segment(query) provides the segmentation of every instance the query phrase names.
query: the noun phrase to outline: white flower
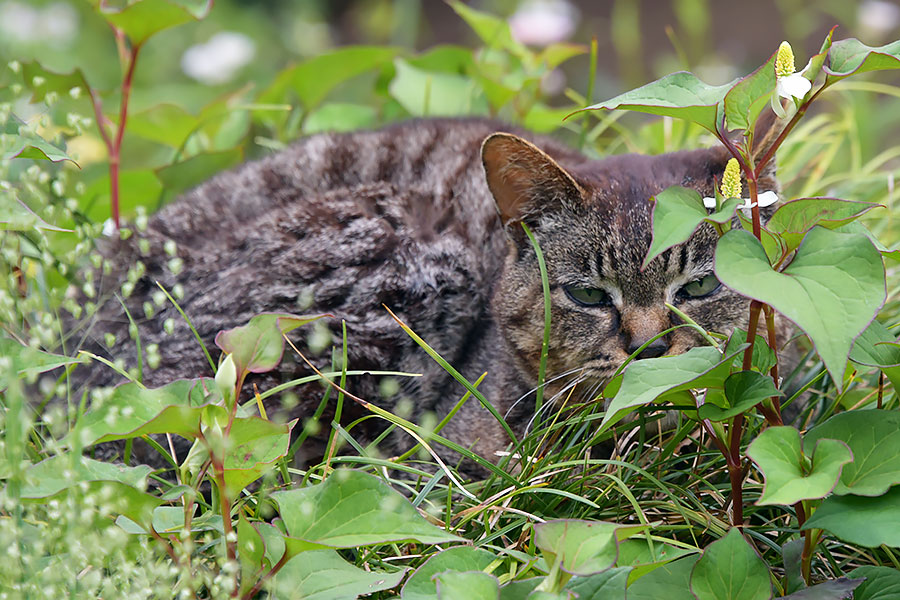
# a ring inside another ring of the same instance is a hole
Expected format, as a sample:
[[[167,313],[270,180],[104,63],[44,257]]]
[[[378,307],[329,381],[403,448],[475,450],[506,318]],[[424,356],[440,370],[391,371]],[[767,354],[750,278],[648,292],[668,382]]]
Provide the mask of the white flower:
[[[758,194],[758,205],[762,208],[769,206],[778,201],[778,194],[773,191],[766,191]],[[716,209],[716,199],[711,197],[703,197],[703,205],[708,209]],[[746,211],[756,205],[749,199],[743,198],[744,202],[736,208]]]
[[[250,38],[243,34],[234,32],[223,32],[215,34],[207,43],[192,46],[186,50],[181,59],[182,70],[190,77],[206,84],[212,85],[224,83],[230,80],[240,68],[249,63],[255,55],[255,44]]]
[[[569,0],[531,0],[522,4],[509,20],[509,24],[514,38],[524,44],[543,46],[562,41],[568,38],[574,31],[577,25],[578,17],[578,10]]]
[[[784,77],[777,77],[776,88],[778,96],[789,99],[794,98],[803,99],[810,90],[812,86],[812,82],[807,79],[804,74],[808,68],[808,66],[801,71]]]

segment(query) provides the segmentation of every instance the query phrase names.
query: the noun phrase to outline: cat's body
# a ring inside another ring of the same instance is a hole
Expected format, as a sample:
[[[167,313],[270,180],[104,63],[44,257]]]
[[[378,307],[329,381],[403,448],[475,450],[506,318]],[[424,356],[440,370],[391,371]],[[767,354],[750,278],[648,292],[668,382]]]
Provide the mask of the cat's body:
[[[728,332],[744,319],[746,301],[722,287],[708,292],[714,232],[702,228],[686,245],[665,253],[642,271],[640,267],[650,242],[651,196],[670,185],[685,185],[709,196],[727,158],[721,150],[705,150],[653,157],[624,155],[596,162],[545,138],[534,141],[545,153],[514,135],[488,136],[510,128],[489,120],[417,120],[372,132],[314,136],[265,159],[217,176],[151,217],[148,230],[105,251],[120,267],[103,279],[104,295],[118,290],[125,269],[139,258],[147,267],[126,303],[139,325],[142,345],[160,344],[160,368],[144,371],[144,383],[156,387],[177,378],[211,375],[209,365],[185,322],[168,302],[150,319],[143,318],[142,305],[153,296],[157,280],[168,289],[183,285],[181,305],[212,352],[216,332],[243,324],[260,312],[327,313],[332,345],[316,355],[309,350],[303,328],[294,335],[305,355],[321,368],[331,366],[331,346],[341,347],[341,321],[347,321],[348,369],[417,372],[422,377],[398,378],[399,393],[383,398],[380,377],[351,377],[348,386],[354,394],[390,410],[407,401],[413,421],[429,410],[442,418],[465,391],[405,333],[383,307],[388,307],[471,381],[488,372],[479,389],[520,433],[533,413],[533,395],[518,403],[536,384],[544,317],[538,259],[519,222],[531,226],[547,260],[553,309],[548,378],[571,371],[548,389],[548,397],[578,379],[577,396],[593,391],[634,349],[674,323],[663,303],[671,302],[708,329]],[[492,459],[510,441],[490,413],[472,399],[443,431],[443,435]],[[135,349],[122,308],[114,298],[100,310],[85,339],[84,348],[135,364]],[[278,370],[257,379],[261,389],[312,372],[290,349]],[[643,357],[683,352],[699,341],[684,327],[649,346]],[[315,384],[294,389],[300,401],[289,416],[309,416],[321,400],[323,388]],[[118,382],[112,370],[96,368],[89,373],[92,385]],[[173,239],[184,268],[174,275],[164,245]],[[354,432],[370,440],[384,423],[371,419]],[[109,352],[99,342],[108,331],[118,339]],[[140,255],[137,237],[149,239],[150,253]],[[166,334],[162,323],[174,318],[174,333]]]

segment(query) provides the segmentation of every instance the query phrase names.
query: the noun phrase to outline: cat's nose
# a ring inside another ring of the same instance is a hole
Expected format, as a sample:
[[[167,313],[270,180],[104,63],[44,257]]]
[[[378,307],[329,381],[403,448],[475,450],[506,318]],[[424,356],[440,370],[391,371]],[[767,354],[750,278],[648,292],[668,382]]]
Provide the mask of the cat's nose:
[[[655,358],[663,355],[670,347],[663,337],[653,341],[636,356],[636,359],[640,359]],[[637,339],[630,342],[627,349],[629,354],[633,354],[648,340],[644,339]]]

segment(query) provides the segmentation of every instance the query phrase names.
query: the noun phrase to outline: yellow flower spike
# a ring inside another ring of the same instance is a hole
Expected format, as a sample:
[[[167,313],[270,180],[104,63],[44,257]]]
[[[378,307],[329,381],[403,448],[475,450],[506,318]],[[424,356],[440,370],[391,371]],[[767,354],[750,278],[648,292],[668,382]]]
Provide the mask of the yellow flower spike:
[[[720,190],[723,197],[727,199],[732,198],[741,198],[742,187],[739,164],[736,158],[731,158],[727,163],[724,172]]]
[[[795,71],[795,62],[793,50],[789,42],[783,41],[778,48],[775,65],[776,76],[780,78],[792,75]]]

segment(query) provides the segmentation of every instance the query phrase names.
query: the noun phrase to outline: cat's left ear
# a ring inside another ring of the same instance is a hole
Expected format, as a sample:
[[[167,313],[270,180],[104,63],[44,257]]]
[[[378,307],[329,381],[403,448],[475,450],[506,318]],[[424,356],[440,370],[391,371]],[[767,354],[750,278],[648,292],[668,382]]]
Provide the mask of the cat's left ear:
[[[486,138],[482,146],[482,158],[488,186],[496,202],[503,224],[526,222],[535,219],[548,204],[563,204],[576,202],[584,197],[584,191],[574,179],[547,154],[528,141],[508,133],[495,133]]]

